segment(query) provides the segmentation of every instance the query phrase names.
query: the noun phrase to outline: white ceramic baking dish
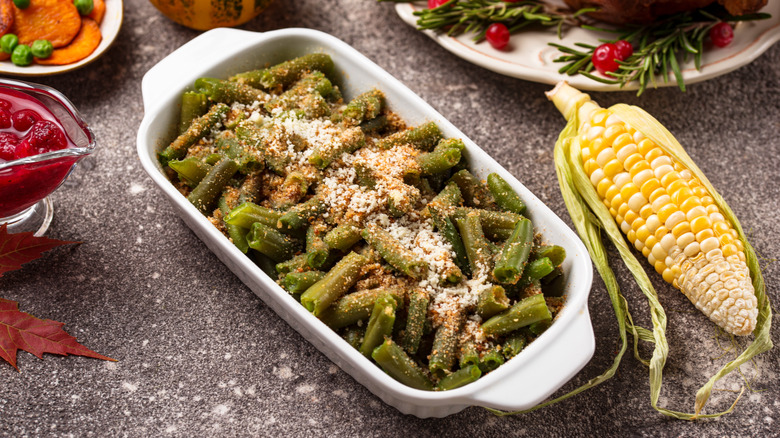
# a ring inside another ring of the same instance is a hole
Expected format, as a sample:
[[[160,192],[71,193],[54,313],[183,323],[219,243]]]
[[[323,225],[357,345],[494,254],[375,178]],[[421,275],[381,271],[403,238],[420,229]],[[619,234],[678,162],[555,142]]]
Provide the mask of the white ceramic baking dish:
[[[167,196],[183,220],[216,255],[252,290],[283,319],[339,366],[384,401],[404,413],[424,417],[443,417],[473,405],[506,410],[520,410],[535,406],[559,388],[587,363],[594,351],[594,337],[587,307],[587,300],[592,280],[591,261],[584,246],[575,234],[533,194],[435,110],[396,79],[347,44],[327,34],[312,30],[294,28],[261,33],[230,29],[217,29],[204,33],[181,47],[148,71],[142,83],[145,114],[139,129],[137,140],[138,153],[144,169]],[[434,120],[446,136],[464,139],[472,172],[484,179],[490,172],[497,172],[510,183],[528,205],[529,216],[547,241],[566,248],[566,305],[551,327],[520,354],[478,381],[458,389],[441,392],[428,392],[407,387],[390,377],[307,311],[245,256],[181,195],[165,177],[155,155],[172,140],[179,111],[180,95],[198,78],[204,76],[225,78],[238,72],[262,67],[311,52],[323,52],[331,55],[339,72],[337,81],[346,99],[375,86],[386,94],[389,106],[411,125]]]

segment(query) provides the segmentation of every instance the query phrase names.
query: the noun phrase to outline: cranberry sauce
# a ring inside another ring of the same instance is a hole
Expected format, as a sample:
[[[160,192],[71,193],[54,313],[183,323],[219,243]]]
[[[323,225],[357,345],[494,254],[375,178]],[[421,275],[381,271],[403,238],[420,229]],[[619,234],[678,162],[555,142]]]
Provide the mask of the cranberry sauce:
[[[0,164],[45,153],[75,146],[65,133],[60,122],[41,102],[29,95],[17,90],[0,87]],[[0,218],[12,216],[23,211],[55,190],[66,176],[78,157],[64,157],[58,159],[46,160],[34,163],[20,164],[0,170]]]

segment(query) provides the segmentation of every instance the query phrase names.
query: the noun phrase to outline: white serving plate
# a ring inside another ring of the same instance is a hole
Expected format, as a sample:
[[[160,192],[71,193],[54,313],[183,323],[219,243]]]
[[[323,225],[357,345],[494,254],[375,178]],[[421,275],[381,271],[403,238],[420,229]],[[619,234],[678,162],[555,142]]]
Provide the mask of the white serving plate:
[[[552,61],[562,54],[548,43],[556,43],[571,47],[577,42],[598,45],[602,38],[613,39],[614,35],[577,28],[570,28],[565,31],[562,39],[558,39],[555,29],[541,30],[525,30],[513,35],[507,48],[503,50],[496,50],[486,42],[475,43],[470,33],[451,38],[443,32],[423,31],[441,46],[457,56],[482,67],[508,76],[551,85],[563,80],[578,89],[600,91],[635,90],[639,86],[635,81],[622,88],[614,84],[604,84],[580,75],[568,76],[557,72],[564,65]],[[751,62],[780,39],[780,1],[771,1],[760,11],[772,14],[772,19],[739,23],[735,31],[735,38],[727,48],[713,48],[704,52],[701,70],[696,70],[692,57],[681,65],[684,82],[690,84],[703,81],[725,74]],[[425,0],[412,3],[400,3],[396,5],[396,11],[403,21],[416,28],[417,17],[412,13],[427,7]],[[671,76],[668,83],[659,78],[656,82],[658,86],[678,86]],[[563,1],[554,1],[563,5]]]
[[[473,405],[506,410],[520,410],[535,406],[559,388],[587,363],[592,356],[595,344],[587,307],[587,300],[592,280],[592,265],[586,249],[577,236],[549,209],[511,175],[436,111],[401,83],[347,44],[325,33],[307,29],[287,29],[261,33],[221,28],[204,33],[178,49],[147,72],[142,83],[145,113],[137,137],[138,154],[144,168],[190,228],[237,276],[280,316],[334,362],[380,398],[404,413],[424,417],[443,417]],[[463,138],[474,173],[483,179],[491,172],[497,172],[510,183],[527,204],[532,219],[547,241],[563,246],[568,255],[564,266],[567,278],[567,304],[551,327],[519,355],[475,383],[450,391],[431,392],[414,389],[394,380],[306,310],[244,255],[180,194],[166,178],[155,155],[172,140],[179,111],[180,96],[199,76],[226,77],[238,72],[262,67],[311,52],[323,52],[331,55],[337,67],[337,81],[347,99],[374,86],[386,93],[389,106],[404,119],[412,124],[434,120],[447,137]]]
[[[92,62],[99,57],[112,45],[116,38],[122,25],[123,17],[123,0],[105,0],[106,7],[106,11],[100,26],[102,38],[97,48],[87,57],[77,62],[65,65],[42,65],[34,63],[28,66],[18,66],[14,64],[9,60],[0,62],[0,73],[22,77],[48,76],[68,72],[80,68]]]

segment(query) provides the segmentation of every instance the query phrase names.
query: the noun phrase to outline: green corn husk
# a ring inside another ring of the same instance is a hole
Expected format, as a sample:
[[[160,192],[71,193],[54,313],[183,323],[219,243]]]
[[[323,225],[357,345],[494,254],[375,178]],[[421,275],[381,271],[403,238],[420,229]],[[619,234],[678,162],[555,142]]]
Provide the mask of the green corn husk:
[[[662,372],[668,356],[668,346],[666,338],[666,315],[646,272],[635,256],[608,210],[601,201],[583,169],[577,132],[579,124],[577,113],[580,106],[589,100],[588,95],[580,94],[572,98],[563,112],[571,116],[555,146],[555,164],[563,197],[575,227],[586,245],[596,267],[604,281],[617,318],[622,346],[611,367],[601,375],[569,393],[523,412],[531,411],[564,399],[609,379],[615,372],[627,347],[627,331],[633,335],[635,356],[649,367],[651,403],[654,409],[670,417],[688,420],[719,417],[733,411],[739,396],[728,410],[712,414],[701,414],[715,383],[720,379],[755,356],[770,349],[773,345],[769,336],[772,312],[756,255],[733,212],[673,136],[654,118],[639,108],[621,104],[610,107],[622,120],[641,132],[698,177],[723,213],[737,231],[745,249],[746,257],[758,302],[759,313],[752,343],[735,359],[727,363],[698,390],[693,413],[675,411],[657,406],[662,384]],[[650,330],[634,325],[626,302],[608,262],[601,236],[602,230],[611,240],[648,301],[653,328]],[[649,361],[642,359],[638,352],[638,340],[654,343],[654,351]]]

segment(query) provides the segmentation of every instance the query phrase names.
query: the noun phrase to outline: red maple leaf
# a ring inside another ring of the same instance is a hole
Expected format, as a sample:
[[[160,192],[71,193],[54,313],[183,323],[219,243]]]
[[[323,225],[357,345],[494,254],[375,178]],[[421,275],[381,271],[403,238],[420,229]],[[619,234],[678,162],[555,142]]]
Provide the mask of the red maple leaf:
[[[42,253],[59,246],[78,242],[64,241],[42,237],[37,237],[31,232],[24,232],[11,234],[7,232],[7,223],[0,225],[0,277],[6,272],[21,268],[21,265],[36,259],[40,257]]]
[[[77,342],[75,337],[69,335],[62,329],[64,323],[47,319],[43,320],[18,310],[18,303],[13,301],[0,298],[0,357],[19,370],[16,363],[17,350],[23,350],[29,352],[42,359],[43,352],[62,355],[77,355],[112,361],[116,360],[102,355],[101,355],[85,347]]]

